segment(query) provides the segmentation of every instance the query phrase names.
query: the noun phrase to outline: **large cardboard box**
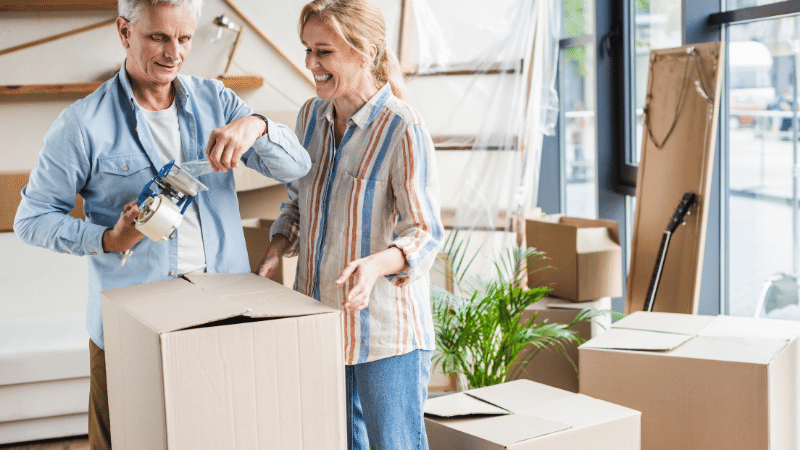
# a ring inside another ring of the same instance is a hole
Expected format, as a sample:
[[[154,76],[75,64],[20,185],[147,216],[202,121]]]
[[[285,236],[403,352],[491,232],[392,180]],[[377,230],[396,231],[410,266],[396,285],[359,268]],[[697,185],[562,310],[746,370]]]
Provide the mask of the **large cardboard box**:
[[[566,449],[629,450],[640,449],[640,426],[641,414],[637,411],[579,394],[569,392],[527,380],[518,380],[511,382],[430,399],[425,406],[425,420],[430,450],[497,450],[504,449],[523,450]]]
[[[580,368],[576,371],[570,360],[577,366],[579,365],[578,350],[578,342],[565,344],[564,349],[569,359],[554,346],[540,351],[532,360],[519,374],[518,379],[527,379],[575,393],[579,392],[579,384]],[[611,310],[611,297],[606,297],[595,301],[578,303],[552,297],[545,297],[527,308],[523,314],[523,318],[526,322],[536,315],[534,323],[538,324],[544,322],[570,324],[585,307],[596,310]],[[588,340],[599,335],[611,326],[611,314],[606,314],[595,318],[589,322],[580,322],[572,327],[583,340]],[[536,351],[536,346],[528,345],[522,354],[522,358],[530,358],[531,353]],[[518,369],[514,366],[511,373],[515,373]]]
[[[592,220],[568,217],[557,214],[526,220],[526,245],[545,252],[548,259],[534,265],[533,269],[546,266],[553,266],[544,270],[532,271],[529,277],[529,286],[551,285],[552,289],[550,295],[574,301],[595,300],[604,297],[619,297],[622,293],[622,263],[618,224],[610,220]]]
[[[266,219],[245,219],[242,221],[244,235],[246,243],[251,271],[256,272],[262,259],[270,242],[270,229],[274,221]],[[297,257],[283,257],[271,279],[276,282],[288,287],[292,288],[296,277],[297,263]]]
[[[800,372],[800,323],[778,320],[636,312],[618,322],[608,331],[579,347],[581,393],[643,411],[642,442],[644,450],[775,450],[800,448],[800,420],[797,376]]]
[[[346,448],[343,350],[340,313],[281,285],[253,274],[190,274],[183,278],[103,291],[102,300],[112,442],[115,449],[172,450],[220,449],[342,449]]]
[[[0,232],[13,231],[13,225],[15,216],[19,205],[21,201],[21,190],[28,184],[30,172],[24,171],[16,171],[12,172],[0,172]],[[83,210],[83,199],[77,194],[75,206],[69,215],[79,219],[84,219]]]

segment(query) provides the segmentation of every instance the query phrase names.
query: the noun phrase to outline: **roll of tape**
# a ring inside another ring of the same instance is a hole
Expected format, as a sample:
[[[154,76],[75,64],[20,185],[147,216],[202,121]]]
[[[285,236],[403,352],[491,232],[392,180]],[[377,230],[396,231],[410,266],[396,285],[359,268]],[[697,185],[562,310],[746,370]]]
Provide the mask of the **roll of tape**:
[[[149,198],[142,203],[142,211],[135,222],[135,227],[146,236],[154,241],[167,240],[169,235],[180,225],[183,217],[178,206],[163,194],[159,194],[158,196]]]

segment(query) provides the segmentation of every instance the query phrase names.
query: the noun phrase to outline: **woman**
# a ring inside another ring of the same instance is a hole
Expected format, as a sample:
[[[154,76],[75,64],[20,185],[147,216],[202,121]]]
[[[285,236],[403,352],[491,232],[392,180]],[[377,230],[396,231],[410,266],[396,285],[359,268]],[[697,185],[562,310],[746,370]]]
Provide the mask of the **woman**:
[[[306,48],[306,66],[313,73],[318,97],[308,101],[299,112],[296,132],[313,160],[310,174],[288,185],[289,201],[282,204],[282,214],[271,229],[271,243],[258,271],[259,275],[270,277],[284,253],[299,253],[296,289],[335,308],[343,308],[344,353],[346,365],[349,449],[428,449],[423,418],[434,338],[430,306],[428,273],[441,245],[443,230],[439,214],[439,188],[432,141],[418,114],[400,99],[402,95],[402,75],[396,58],[386,46],[384,21],[378,8],[369,0],[315,0],[304,7],[299,25],[301,39]]]

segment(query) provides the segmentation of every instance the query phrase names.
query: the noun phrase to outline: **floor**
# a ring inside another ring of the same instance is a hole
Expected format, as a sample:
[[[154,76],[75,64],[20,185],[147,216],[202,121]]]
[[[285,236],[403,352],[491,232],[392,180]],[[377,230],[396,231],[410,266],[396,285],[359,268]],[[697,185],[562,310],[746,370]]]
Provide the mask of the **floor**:
[[[5,450],[89,450],[89,446],[88,439],[85,437],[80,437],[31,442],[18,444],[12,444],[0,445],[0,449]]]

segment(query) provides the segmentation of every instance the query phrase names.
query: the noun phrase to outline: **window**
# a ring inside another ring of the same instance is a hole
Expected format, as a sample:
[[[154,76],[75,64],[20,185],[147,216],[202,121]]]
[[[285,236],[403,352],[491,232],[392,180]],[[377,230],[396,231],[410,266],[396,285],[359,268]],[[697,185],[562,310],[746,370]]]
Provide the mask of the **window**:
[[[651,50],[677,47],[682,45],[682,1],[676,0],[629,0],[630,5],[632,25],[630,29],[632,34],[631,58],[633,69],[633,105],[635,124],[632,128],[635,134],[633,139],[634,147],[630,149],[627,160],[634,165],[639,163],[642,144],[643,121],[643,110],[647,89],[649,66],[649,58]]]
[[[727,167],[728,240],[729,314],[739,316],[761,316],[800,319],[796,275],[798,271],[798,172],[791,170],[798,162],[800,147],[798,132],[798,90],[796,73],[800,59],[800,16],[732,24],[728,26],[728,95],[729,105]]]
[[[563,210],[566,215],[584,218],[597,218],[597,169],[595,95],[596,85],[593,37],[595,4],[593,0],[564,0],[564,20],[562,28],[562,39],[560,43],[560,66],[559,75],[560,97],[560,144],[563,172],[562,181],[565,203]]]

